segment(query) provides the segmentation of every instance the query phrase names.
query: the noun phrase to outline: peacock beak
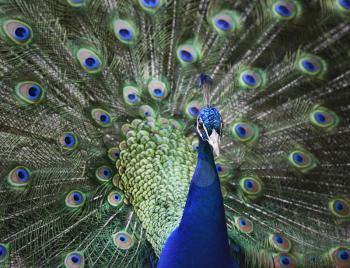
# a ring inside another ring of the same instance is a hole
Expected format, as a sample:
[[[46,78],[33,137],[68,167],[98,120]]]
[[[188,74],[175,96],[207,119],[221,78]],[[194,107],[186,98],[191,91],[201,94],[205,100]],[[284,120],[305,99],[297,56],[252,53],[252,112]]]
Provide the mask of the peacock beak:
[[[220,135],[215,131],[217,130],[213,129],[211,134],[208,139],[209,144],[212,146],[214,153],[217,156],[219,156],[220,152],[219,153],[220,141]]]

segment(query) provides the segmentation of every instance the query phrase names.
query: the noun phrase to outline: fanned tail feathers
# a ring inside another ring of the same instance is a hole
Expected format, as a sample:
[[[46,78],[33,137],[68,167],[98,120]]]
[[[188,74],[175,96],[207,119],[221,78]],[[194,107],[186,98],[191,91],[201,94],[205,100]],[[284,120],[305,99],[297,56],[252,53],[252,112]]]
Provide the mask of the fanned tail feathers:
[[[195,161],[196,140],[193,136],[193,125],[200,110],[206,103],[201,92],[195,85],[199,74],[205,73],[214,80],[208,99],[222,114],[225,126],[221,144],[221,154],[216,163],[221,182],[232,254],[241,258],[241,267],[350,267],[350,177],[350,67],[349,54],[350,34],[350,2],[345,0],[302,0],[226,1],[66,0],[54,1],[0,0],[0,266],[13,267],[156,267],[165,234],[179,222]]]

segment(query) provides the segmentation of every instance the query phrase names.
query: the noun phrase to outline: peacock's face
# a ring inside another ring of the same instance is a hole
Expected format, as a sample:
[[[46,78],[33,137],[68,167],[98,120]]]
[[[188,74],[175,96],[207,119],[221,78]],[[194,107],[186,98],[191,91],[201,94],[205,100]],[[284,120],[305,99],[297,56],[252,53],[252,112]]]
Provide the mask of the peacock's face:
[[[197,118],[197,132],[202,140],[207,141],[212,147],[214,152],[218,157],[219,153],[220,138],[222,133],[223,125],[222,117],[216,108],[212,107],[204,107],[200,112]]]

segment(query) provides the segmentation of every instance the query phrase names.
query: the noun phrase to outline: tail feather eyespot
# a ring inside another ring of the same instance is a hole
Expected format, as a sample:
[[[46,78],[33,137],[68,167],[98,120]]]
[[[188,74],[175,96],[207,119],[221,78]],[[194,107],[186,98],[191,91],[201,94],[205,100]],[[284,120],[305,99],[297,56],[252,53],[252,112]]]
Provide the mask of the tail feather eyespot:
[[[83,268],[85,264],[85,259],[83,254],[79,252],[75,252],[75,251],[67,254],[64,261],[64,264],[66,268]]]
[[[118,19],[113,20],[113,25],[114,33],[118,40],[123,43],[127,45],[133,44],[137,41],[138,31],[136,27],[132,21],[128,20]]]
[[[100,73],[103,69],[103,62],[100,56],[94,51],[90,49],[84,48],[80,48],[77,52],[76,56],[81,66],[87,73],[92,74]]]
[[[66,206],[72,208],[77,208],[83,206],[86,200],[86,198],[83,192],[76,190],[72,190],[74,191],[70,191],[66,196],[65,201]]]
[[[35,82],[29,81],[25,81],[17,84],[15,88],[15,93],[19,100],[23,102],[23,104],[31,105],[35,105],[40,103],[45,99],[46,95],[46,90],[39,84]]]
[[[14,44],[23,46],[31,43],[33,39],[33,31],[31,27],[26,23],[22,21],[15,19],[10,19],[2,22],[0,26],[2,26],[4,33],[3,34],[0,30],[0,33],[4,39],[8,41],[10,43],[14,43]]]
[[[121,232],[118,232],[112,236],[114,244],[115,244],[117,248],[124,250],[126,250],[130,249],[133,245],[134,244],[133,237],[128,233],[124,231],[119,231]]]
[[[17,166],[9,172],[8,177],[8,181],[12,186],[19,187],[23,187],[27,186],[30,182],[31,178],[32,177],[31,172],[27,167],[21,166]]]

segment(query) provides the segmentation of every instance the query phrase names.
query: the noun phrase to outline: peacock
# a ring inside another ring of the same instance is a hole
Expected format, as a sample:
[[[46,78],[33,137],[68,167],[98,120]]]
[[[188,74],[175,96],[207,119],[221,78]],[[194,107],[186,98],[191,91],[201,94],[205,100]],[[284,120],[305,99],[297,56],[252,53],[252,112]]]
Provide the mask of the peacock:
[[[0,267],[64,267],[207,268],[245,267],[252,268],[350,268],[350,0],[4,0],[0,0]]]

